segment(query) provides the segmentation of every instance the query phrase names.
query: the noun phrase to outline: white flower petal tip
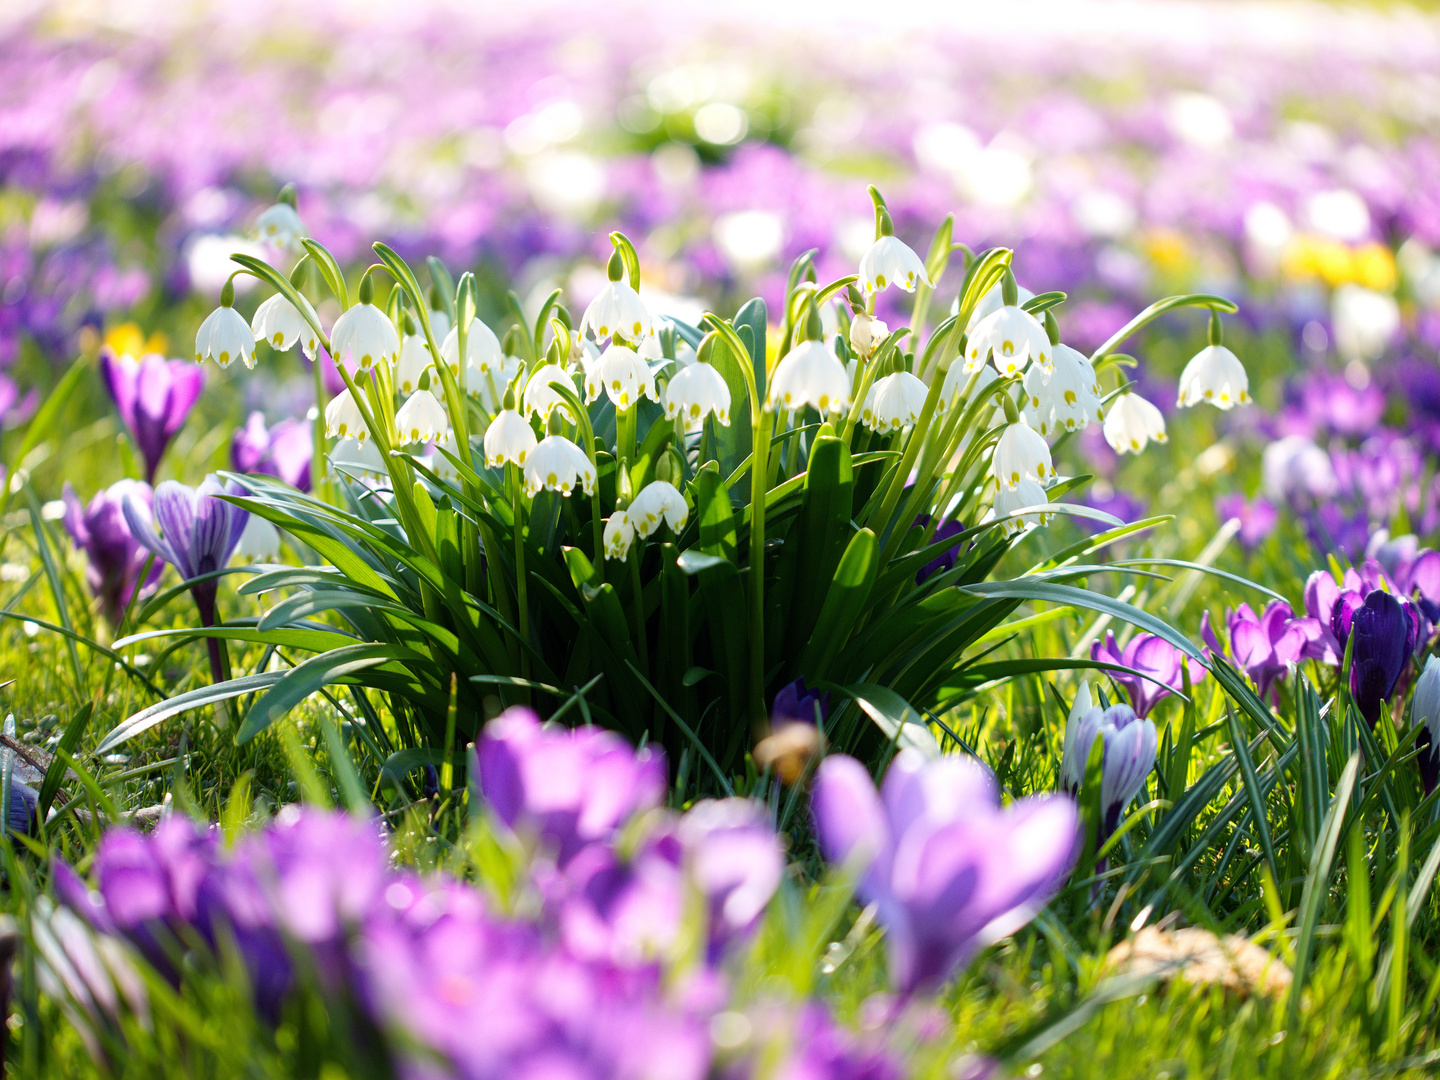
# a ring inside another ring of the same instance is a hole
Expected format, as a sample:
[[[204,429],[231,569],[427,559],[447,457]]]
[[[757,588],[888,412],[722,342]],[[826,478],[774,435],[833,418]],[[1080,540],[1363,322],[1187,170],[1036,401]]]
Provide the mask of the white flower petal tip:
[[[401,440],[406,443],[430,442],[441,437],[449,427],[448,419],[441,404],[429,390],[419,390],[403,403],[396,415],[395,421]]]
[[[627,557],[635,536],[635,530],[626,511],[617,511],[607,520],[602,539],[606,560],[623,560]]]
[[[278,351],[287,351],[299,342],[306,358],[314,359],[318,345],[318,336],[311,321],[319,322],[313,307],[302,295],[303,313],[283,294],[277,292],[259,305],[251,321],[251,328],[255,342],[265,341]]]
[[[882,291],[891,285],[895,285],[908,292],[913,292],[920,283],[933,287],[922,260],[914,251],[894,236],[883,236],[874,241],[860,261],[859,274],[863,288],[868,292]]]
[[[727,427],[730,423],[731,391],[720,372],[710,364],[697,362],[683,368],[670,379],[665,391],[665,414],[667,419],[681,418],[688,422],[697,421],[712,413],[718,422]]]
[[[909,372],[901,371],[882,377],[873,384],[862,409],[861,422],[872,430],[894,432],[915,423],[923,410],[930,389],[919,378]]]
[[[197,334],[194,359],[197,363],[209,359],[226,369],[235,359],[240,359],[248,369],[255,367],[254,348],[256,338],[251,327],[233,307],[221,306],[213,311],[203,322]]]
[[[1251,400],[1248,390],[1248,376],[1243,365],[1233,352],[1223,345],[1210,345],[1203,349],[1188,362],[1181,375],[1177,406],[1188,407],[1205,402],[1227,411],[1237,405],[1249,404]]]
[[[993,358],[995,368],[1003,376],[1012,376],[1020,373],[1032,359],[1048,373],[1053,368],[1052,347],[1044,327],[1028,312],[1017,306],[1004,306],[981,320],[969,338],[965,356],[964,369],[967,374],[980,370],[987,360]]]
[[[550,435],[539,442],[529,456],[524,468],[524,489],[527,496],[532,498],[542,490],[556,491],[568,497],[578,483],[587,496],[595,492],[596,472],[588,457],[575,443],[559,435]]]
[[[657,530],[662,519],[678,534],[688,521],[689,508],[683,496],[675,486],[667,481],[657,480],[645,486],[629,505],[626,512],[635,531],[641,538],[647,538]]]
[[[357,303],[345,312],[337,319],[331,334],[332,355],[338,363],[350,362],[362,370],[368,370],[381,360],[395,363],[398,359],[400,344],[394,325],[384,311],[372,303]]]
[[[637,344],[645,337],[653,333],[654,320],[635,290],[627,282],[615,281],[606,284],[588,306],[581,320],[581,331],[589,329],[597,339],[618,339]]]
[[[1001,489],[1016,489],[1025,478],[1041,483],[1056,474],[1048,445],[1039,433],[1022,422],[1007,425],[996,444],[992,462],[992,471]]]
[[[1018,532],[1028,524],[1046,525],[1053,515],[1040,511],[1009,517],[1013,513],[1026,508],[1044,506],[1049,500],[1045,490],[1034,480],[1024,478],[1013,488],[999,487],[993,502],[993,514],[995,518],[1007,518],[1000,527],[1007,534]]]
[[[498,338],[489,327],[478,319],[472,319],[466,334],[465,367],[462,379],[459,352],[459,327],[450,328],[440,347],[440,355],[454,376],[461,381],[464,388],[471,393],[479,390],[483,382],[483,376],[489,375],[498,377],[506,365],[506,358]]]
[[[537,414],[543,423],[553,410],[559,408],[566,421],[574,424],[575,420],[561,395],[550,386],[551,381],[573,386],[572,376],[559,364],[545,364],[535,369],[528,379],[522,397],[522,407],[526,415]]]
[[[484,450],[487,463],[493,467],[501,467],[506,464],[513,464],[523,468],[528,457],[537,447],[537,439],[529,422],[515,410],[502,410],[489,425],[484,436]]]
[[[1118,453],[1140,453],[1150,441],[1161,443],[1167,442],[1164,416],[1154,404],[1134,393],[1124,393],[1112,402],[1104,422],[1103,430],[1107,443]]]
[[[833,351],[822,341],[808,340],[802,342],[783,357],[772,374],[766,405],[772,411],[778,407],[793,411],[808,404],[823,415],[844,410],[850,405],[851,384],[849,375]]]
[[[1026,423],[1046,437],[1084,429],[1092,419],[1103,420],[1098,383],[1093,367],[1083,354],[1063,343],[1053,346],[1053,365],[1049,373],[1037,365],[1027,371],[1024,378],[1025,403],[1023,414]]]
[[[637,404],[642,396],[658,403],[660,398],[655,386],[654,377],[647,363],[629,346],[612,343],[601,355],[597,365],[595,379],[617,409],[631,408]],[[587,396],[590,388],[591,380],[587,375]]]
[[[359,408],[348,387],[328,403],[325,412],[326,436],[333,438],[352,438],[362,444],[368,439],[369,433]]]

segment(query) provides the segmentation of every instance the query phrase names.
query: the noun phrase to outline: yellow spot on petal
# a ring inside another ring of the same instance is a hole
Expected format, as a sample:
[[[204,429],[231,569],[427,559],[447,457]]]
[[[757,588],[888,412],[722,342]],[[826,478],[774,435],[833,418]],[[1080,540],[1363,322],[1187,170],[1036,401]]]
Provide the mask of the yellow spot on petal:
[[[230,363],[230,357],[228,351],[222,351],[216,361],[223,367],[226,366]]]

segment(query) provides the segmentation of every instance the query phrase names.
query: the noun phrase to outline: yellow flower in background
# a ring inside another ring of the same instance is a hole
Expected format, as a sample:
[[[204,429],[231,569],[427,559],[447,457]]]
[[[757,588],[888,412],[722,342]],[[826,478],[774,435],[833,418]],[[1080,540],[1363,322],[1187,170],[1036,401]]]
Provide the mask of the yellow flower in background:
[[[168,338],[163,333],[156,331],[147,338],[139,325],[134,322],[126,322],[110,328],[104,336],[104,343],[120,355],[129,355],[136,358],[153,353],[165,354],[168,349]]]
[[[1143,248],[1156,269],[1163,273],[1173,273],[1184,269],[1190,258],[1189,244],[1184,236],[1178,231],[1167,229],[1158,229],[1148,232],[1144,237]]]
[[[1378,243],[1370,243],[1359,248],[1355,253],[1355,282],[1371,289],[1386,292],[1393,291],[1398,281],[1397,267],[1394,255],[1388,247]]]
[[[1372,242],[1354,248],[1338,240],[1309,234],[1297,234],[1286,246],[1281,257],[1281,270],[1284,277],[1301,280],[1319,278],[1332,288],[1354,283],[1381,292],[1394,291],[1398,278],[1394,256],[1385,246]]]

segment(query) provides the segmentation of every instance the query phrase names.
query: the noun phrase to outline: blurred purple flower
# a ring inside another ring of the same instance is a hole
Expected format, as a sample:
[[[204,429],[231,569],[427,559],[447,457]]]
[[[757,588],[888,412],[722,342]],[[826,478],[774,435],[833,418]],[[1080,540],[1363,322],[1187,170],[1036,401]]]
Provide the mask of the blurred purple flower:
[[[911,748],[895,756],[878,795],[866,768],[853,758],[831,754],[820,766],[811,796],[817,837],[826,860],[861,872],[857,894],[864,903],[876,902],[886,935],[892,984],[902,993],[933,992],[979,949],[1015,932],[1037,914],[1065,881],[1079,852],[1080,837],[1075,803],[1066,796],[1030,796],[1001,809],[994,777],[975,760],[951,757],[928,761]]]
[[[0,427],[11,428],[21,425],[34,413],[38,403],[38,393],[33,387],[21,397],[17,384],[8,375],[0,374]]]
[[[1313,438],[1322,434],[1336,434],[1348,436],[1362,436],[1370,434],[1380,422],[1386,409],[1385,394],[1375,382],[1357,388],[1344,375],[1312,370],[1290,384],[1287,390],[1287,402],[1282,408],[1279,420],[1282,429]]]
[[[1117,488],[1101,482],[1085,491],[1080,500],[1083,504],[1110,514],[1126,523],[1134,522],[1144,516],[1145,508],[1143,503]],[[1104,522],[1088,518],[1074,517],[1073,521],[1080,528],[1092,533],[1099,533],[1113,527]]]
[[[1252,501],[1247,501],[1241,493],[1230,493],[1215,499],[1215,510],[1217,518],[1223,523],[1236,518],[1240,523],[1237,535],[1242,546],[1252,551],[1273,532],[1278,522],[1278,511],[1272,503],[1263,497],[1257,497]]]
[[[152,506],[153,498],[149,485],[139,481],[123,479],[96,494],[84,508],[67,480],[62,491],[65,507],[63,523],[76,546],[85,551],[87,558],[86,580],[112,629],[118,627],[135,591],[149,553],[132,535],[124,517],[123,505],[127,496],[148,509]],[[156,561],[141,586],[142,592],[152,588],[163,570],[163,563]]]
[[[237,472],[272,475],[303,492],[310,491],[310,475],[313,452],[313,431],[305,421],[293,419],[281,420],[272,427],[266,428],[263,412],[252,411],[244,427],[236,429],[231,446],[231,463]]]
[[[117,356],[110,348],[102,348],[100,361],[102,379],[145,462],[146,481],[152,484],[158,466],[169,443],[181,428],[204,388],[205,377],[203,367],[185,360],[168,360],[154,353],[138,360],[128,355]]]
[[[1107,631],[1103,642],[1095,640],[1091,647],[1091,659],[1118,665],[1145,673],[1149,679],[1127,673],[1113,671],[1106,673],[1129,694],[1132,706],[1139,717],[1146,718],[1158,701],[1180,687],[1181,664],[1187,660],[1181,651],[1162,638],[1148,633],[1137,633],[1122,650],[1118,647],[1112,631]],[[1201,661],[1191,658],[1188,663],[1192,684],[1201,681],[1207,670]]]

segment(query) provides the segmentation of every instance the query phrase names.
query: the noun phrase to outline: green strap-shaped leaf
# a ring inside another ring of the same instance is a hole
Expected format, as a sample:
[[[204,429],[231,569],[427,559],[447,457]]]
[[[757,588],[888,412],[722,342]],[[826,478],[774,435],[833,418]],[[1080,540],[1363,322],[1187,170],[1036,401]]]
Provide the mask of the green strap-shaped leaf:
[[[311,658],[294,668],[282,673],[249,710],[236,735],[237,744],[247,742],[313,693],[348,676],[389,663],[411,663],[425,659],[411,650],[391,644],[360,644],[341,647]],[[234,680],[225,686],[230,686],[241,680]]]
[[[38,796],[38,819],[44,821],[64,779],[65,765],[57,754],[46,771]],[[67,754],[73,754],[93,714],[94,700],[86,702],[79,708],[62,735],[58,746]]]
[[[864,682],[845,685],[836,685],[836,689],[852,698],[897,749],[915,749],[928,758],[937,758],[940,754],[939,745],[920,713],[895,692],[884,687]]]
[[[825,594],[825,599],[813,628],[801,652],[796,675],[819,681],[828,677],[830,667],[863,615],[868,597],[877,573],[879,551],[878,540],[871,530],[865,529],[856,533],[849,542]]]
[[[175,696],[134,714],[109,732],[96,749],[97,755],[106,753],[137,735],[170,717],[197,708],[238,697],[246,693],[271,687],[285,676],[286,672],[263,672],[204,687]]]

